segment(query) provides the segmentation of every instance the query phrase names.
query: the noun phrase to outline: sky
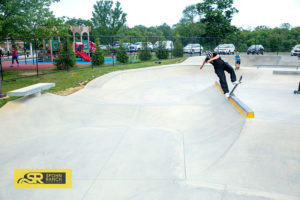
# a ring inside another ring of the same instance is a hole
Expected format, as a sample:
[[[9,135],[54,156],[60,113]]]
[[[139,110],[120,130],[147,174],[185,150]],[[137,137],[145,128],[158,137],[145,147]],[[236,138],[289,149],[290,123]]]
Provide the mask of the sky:
[[[265,25],[272,28],[278,27],[283,23],[290,23],[293,27],[300,26],[300,0],[234,0],[234,5],[239,11],[239,13],[235,14],[232,21],[233,25],[247,29],[255,28],[256,26]],[[147,27],[152,26],[158,26],[164,23],[166,23],[171,26],[179,22],[179,21],[182,16],[182,12],[185,8],[187,6],[201,2],[203,0],[119,0],[124,13],[127,13],[127,20],[126,24],[130,27],[137,25],[143,25]],[[64,16],[86,19],[90,19],[92,16],[93,6],[97,0],[60,0],[60,2],[52,4],[50,8],[56,17],[60,17]]]

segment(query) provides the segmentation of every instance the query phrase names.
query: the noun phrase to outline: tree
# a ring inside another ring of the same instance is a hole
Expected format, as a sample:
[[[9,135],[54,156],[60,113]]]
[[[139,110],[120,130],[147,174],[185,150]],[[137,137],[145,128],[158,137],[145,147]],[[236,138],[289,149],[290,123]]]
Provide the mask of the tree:
[[[71,26],[88,26],[92,27],[93,25],[91,20],[87,20],[79,18],[67,18],[67,21],[66,19],[65,24],[67,24]]]
[[[173,53],[174,57],[183,57],[183,46],[179,39],[177,39],[174,44],[174,46]]]
[[[181,24],[193,24],[195,23],[197,19],[195,18],[199,17],[198,14],[196,5],[190,5],[185,8],[183,12],[183,16],[180,21]]]
[[[123,12],[121,6],[120,2],[117,1],[114,8],[113,7],[113,1],[109,0],[101,0],[96,2],[94,6],[94,10],[92,13],[92,19],[91,19],[94,26],[94,31],[95,35],[112,36],[116,34],[125,23],[127,14]]]
[[[146,61],[151,60],[152,56],[151,52],[149,48],[147,48],[147,43],[143,43],[143,47],[141,51],[139,52],[139,56],[138,54],[140,60],[142,61]]]
[[[282,23],[280,26],[281,29],[284,29],[291,30],[292,26],[288,23]]]
[[[238,30],[237,29],[237,28],[231,25],[232,18],[234,14],[238,12],[238,10],[232,6],[233,4],[233,0],[205,0],[201,3],[196,4],[197,10],[202,23],[206,24],[206,36],[211,37],[218,37],[225,38],[226,36],[231,34]]]
[[[165,23],[163,23],[163,24],[157,27],[157,30],[162,32],[164,37],[167,39],[168,38],[172,36],[172,31],[170,26]]]
[[[193,41],[191,41],[191,38],[198,37],[205,35],[205,29],[206,29],[205,25],[201,22],[200,21],[200,16],[198,16],[198,13],[196,5],[191,5],[186,7],[183,11],[183,16],[180,20],[179,23],[173,26],[174,30],[174,35],[181,36],[181,43],[185,45],[189,43],[196,43]]]
[[[54,34],[61,30],[61,26],[63,25],[62,20],[55,18],[51,11],[50,12],[49,7],[53,2],[57,2],[60,0],[1,0],[0,13],[0,38],[8,37],[12,38],[21,37],[35,37],[42,36],[46,34],[49,35],[52,33]],[[52,29],[55,25],[56,29]],[[62,31],[66,28],[62,27]]]
[[[167,48],[166,50],[166,46],[163,42],[159,42],[159,44],[157,50],[155,51],[156,55],[157,58],[160,59],[167,59],[169,56],[169,52]]]

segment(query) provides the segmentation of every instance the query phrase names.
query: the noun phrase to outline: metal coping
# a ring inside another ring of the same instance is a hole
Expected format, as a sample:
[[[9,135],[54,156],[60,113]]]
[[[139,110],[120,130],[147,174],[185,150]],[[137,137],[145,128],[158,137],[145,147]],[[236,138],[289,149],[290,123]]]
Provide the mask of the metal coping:
[[[240,100],[236,97],[234,96],[232,96],[228,98],[229,102],[240,112],[243,117],[248,118],[254,118],[254,111],[252,110]],[[223,91],[220,86],[219,83],[215,82],[215,85],[219,90],[223,95]]]

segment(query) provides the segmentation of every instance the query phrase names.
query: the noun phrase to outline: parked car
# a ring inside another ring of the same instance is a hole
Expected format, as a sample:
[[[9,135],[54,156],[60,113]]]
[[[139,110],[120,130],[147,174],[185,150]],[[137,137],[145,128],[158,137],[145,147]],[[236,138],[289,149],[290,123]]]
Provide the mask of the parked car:
[[[130,51],[130,45],[131,47],[132,43],[123,43],[123,46],[127,49],[125,50]]]
[[[148,43],[142,42],[137,42],[132,45],[130,45],[129,50],[132,51],[139,51],[143,49],[143,45],[147,44],[146,45],[146,49],[147,48],[152,51],[153,50],[153,46],[151,42],[146,42]]]
[[[221,44],[217,46],[214,50],[216,53],[223,54],[234,54],[235,52],[235,46],[232,44]]]
[[[300,44],[299,44],[295,46],[294,46],[291,51],[291,56],[299,56],[300,54]]]
[[[102,50],[106,50],[107,48],[107,46],[105,45],[99,45],[99,46]]]
[[[203,51],[203,47],[199,44],[190,44],[186,45],[183,49],[184,53],[193,53],[191,54],[196,53],[200,53],[200,55]]]
[[[251,45],[248,49],[247,52],[248,56],[250,54],[262,54],[263,56],[264,52],[264,48],[263,46],[258,44],[253,44],[255,45]]]
[[[172,41],[157,41],[154,45],[154,49],[152,50],[156,50],[159,46],[160,43],[165,46],[166,49],[170,51],[173,49],[174,49],[174,45]]]

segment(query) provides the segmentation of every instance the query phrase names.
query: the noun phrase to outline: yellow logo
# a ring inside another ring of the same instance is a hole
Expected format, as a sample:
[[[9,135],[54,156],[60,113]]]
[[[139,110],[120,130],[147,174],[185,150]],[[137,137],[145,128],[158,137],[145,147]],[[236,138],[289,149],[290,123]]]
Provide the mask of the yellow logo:
[[[15,169],[14,172],[14,187],[17,188],[72,188],[72,170],[70,169]]]

